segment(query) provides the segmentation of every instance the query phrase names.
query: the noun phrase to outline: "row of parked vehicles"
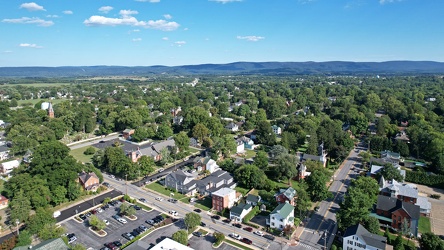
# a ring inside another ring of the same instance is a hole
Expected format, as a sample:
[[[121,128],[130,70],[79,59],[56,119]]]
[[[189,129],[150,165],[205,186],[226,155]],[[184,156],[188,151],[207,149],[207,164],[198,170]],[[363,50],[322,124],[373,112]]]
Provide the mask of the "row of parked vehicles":
[[[140,226],[136,228],[131,232],[125,233],[121,235],[128,240],[132,240],[133,239],[139,235],[147,231],[148,229],[149,228],[143,225],[140,225]]]

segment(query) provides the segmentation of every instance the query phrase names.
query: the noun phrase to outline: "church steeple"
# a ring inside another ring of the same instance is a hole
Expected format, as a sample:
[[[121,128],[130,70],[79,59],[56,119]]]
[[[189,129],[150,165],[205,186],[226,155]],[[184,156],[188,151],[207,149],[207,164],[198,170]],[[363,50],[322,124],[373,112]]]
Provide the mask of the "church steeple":
[[[52,105],[52,104],[50,101],[48,108],[47,113],[48,111],[48,117],[50,118],[54,118],[54,111]]]

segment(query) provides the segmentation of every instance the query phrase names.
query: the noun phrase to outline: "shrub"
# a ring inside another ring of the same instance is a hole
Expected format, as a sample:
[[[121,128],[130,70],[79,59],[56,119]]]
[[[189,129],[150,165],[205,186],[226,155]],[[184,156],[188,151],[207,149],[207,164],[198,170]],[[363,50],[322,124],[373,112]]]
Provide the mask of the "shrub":
[[[95,149],[92,147],[88,147],[84,152],[85,155],[91,155],[95,154]]]
[[[225,235],[222,233],[217,232],[212,235],[216,238],[216,240],[214,244],[215,246],[219,246],[225,238]]]
[[[429,186],[440,188],[444,188],[444,175],[428,175],[427,173],[410,171],[406,171],[406,176],[405,181],[424,185]]]
[[[440,199],[441,195],[437,194],[431,194],[430,197],[434,199]]]

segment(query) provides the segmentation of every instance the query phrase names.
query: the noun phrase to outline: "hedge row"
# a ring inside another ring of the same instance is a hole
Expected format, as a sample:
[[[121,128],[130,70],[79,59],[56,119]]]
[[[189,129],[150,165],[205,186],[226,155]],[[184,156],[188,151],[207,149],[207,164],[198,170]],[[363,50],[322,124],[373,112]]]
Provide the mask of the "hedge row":
[[[440,188],[444,188],[444,175],[429,175],[426,173],[415,171],[406,171],[406,176],[405,181],[419,184],[429,186]]]
[[[261,211],[259,211],[259,206],[255,206],[243,219],[244,224],[245,223],[248,222]]]

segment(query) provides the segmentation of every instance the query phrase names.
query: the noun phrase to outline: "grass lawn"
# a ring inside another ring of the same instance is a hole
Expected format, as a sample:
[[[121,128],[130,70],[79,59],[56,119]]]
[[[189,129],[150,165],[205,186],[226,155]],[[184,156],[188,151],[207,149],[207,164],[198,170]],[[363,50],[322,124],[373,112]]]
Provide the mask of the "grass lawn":
[[[144,209],[148,211],[151,211],[152,209],[152,208],[145,205],[144,203],[137,201],[136,204]]]
[[[419,220],[419,226],[418,228],[420,233],[423,234],[427,232],[431,232],[431,227],[430,218],[421,216]]]
[[[18,100],[17,102],[19,106],[30,103],[34,106],[36,104],[41,101],[46,102],[52,102],[50,103],[55,104],[60,103],[69,99],[56,99],[52,100],[44,99],[33,99],[29,100]]]
[[[203,234],[201,235],[207,235],[208,233],[208,232],[202,229],[200,229],[197,231]]]
[[[157,192],[169,197],[172,192],[174,195],[174,199],[180,200],[184,198],[188,198],[188,197],[175,191],[168,190],[167,188],[157,182],[155,182],[146,186],[146,188],[150,189]]]
[[[91,162],[93,155],[86,155],[83,153],[89,146],[85,146],[87,147],[77,148],[79,149],[74,149],[70,151],[70,155],[71,155],[77,160],[81,162],[86,163]],[[93,147],[95,150],[96,152],[98,149]]]
[[[201,209],[205,211],[209,211],[212,207],[212,199],[207,197],[205,199],[201,200],[197,200],[194,206]]]
[[[4,185],[5,181],[0,179],[0,194],[4,189]]]
[[[234,188],[236,189],[235,190],[238,192],[242,193],[243,196],[247,196],[245,195],[251,190],[238,186]]]
[[[252,158],[256,156],[256,152],[253,150],[245,150],[245,158],[247,159]]]
[[[188,152],[192,154],[195,153],[199,152],[201,150],[199,150],[195,148],[190,147],[188,150]]]
[[[229,244],[241,249],[247,250],[251,250],[252,249],[245,246],[234,241],[230,240],[226,238],[224,241]]]

